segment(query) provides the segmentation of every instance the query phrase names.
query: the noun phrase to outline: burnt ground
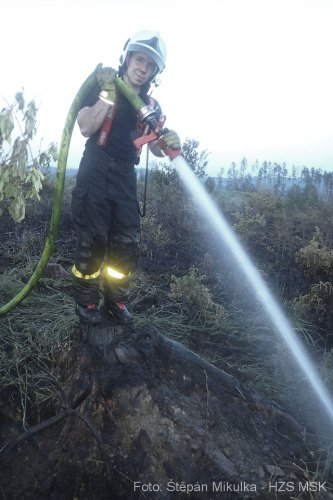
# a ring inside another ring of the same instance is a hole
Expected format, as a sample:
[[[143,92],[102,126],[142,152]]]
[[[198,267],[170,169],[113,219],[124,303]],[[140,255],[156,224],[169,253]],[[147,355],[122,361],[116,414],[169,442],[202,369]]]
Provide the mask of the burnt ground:
[[[43,430],[31,425],[29,432],[40,430],[24,441],[11,443],[3,452],[1,482],[2,498],[64,499],[155,498],[273,498],[276,485],[285,481],[297,488],[299,484],[307,486],[309,478],[298,465],[305,459],[308,465],[314,459],[303,442],[301,425],[270,402],[251,392],[233,377],[209,364],[178,343],[160,335],[152,329],[134,330],[111,333],[112,341],[107,347],[100,345],[101,332],[95,333],[98,343],[75,342],[61,357],[61,364],[70,367],[70,374],[62,397],[58,399],[54,414],[67,417]],[[21,429],[13,408],[5,398],[2,402],[1,441],[20,433]],[[195,493],[193,488],[201,488],[200,493]],[[290,498],[289,493],[278,497]],[[48,422],[46,414],[41,422]],[[228,489],[221,494],[221,488]]]
[[[36,408],[28,404],[27,429],[22,428],[21,395],[15,387],[0,388],[0,430],[1,450],[0,498],[6,500],[23,499],[86,500],[155,498],[160,499],[278,498],[323,499],[333,498],[330,463],[320,441],[306,431],[306,423],[277,402],[263,396],[229,373],[226,364],[222,362],[215,366],[200,357],[200,349],[205,343],[197,342],[196,353],[150,326],[124,329],[108,324],[93,330],[74,328],[67,343],[60,347],[55,363],[60,374],[57,389],[50,398]],[[2,225],[2,241],[6,240],[6,254],[2,262],[2,271],[18,264],[16,240],[26,231],[26,246],[37,227],[43,241],[42,221],[33,217],[14,233],[10,222]],[[70,218],[64,216],[58,240],[56,261],[68,270],[74,249],[74,235]],[[175,255],[182,257],[171,245],[168,252],[165,251],[160,269],[158,259],[154,259],[154,274],[163,273],[167,262],[174,266]],[[217,343],[211,343],[211,350],[224,349]],[[34,251],[39,254],[38,244],[34,244]],[[44,287],[43,293],[49,293],[49,287]],[[67,288],[66,276],[61,278]],[[143,267],[148,258],[142,258]]]

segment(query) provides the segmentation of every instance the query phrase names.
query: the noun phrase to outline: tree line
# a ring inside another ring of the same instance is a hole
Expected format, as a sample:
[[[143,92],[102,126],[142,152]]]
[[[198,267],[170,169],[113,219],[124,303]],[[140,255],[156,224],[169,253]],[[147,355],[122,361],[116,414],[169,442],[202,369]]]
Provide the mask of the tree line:
[[[287,190],[298,188],[307,191],[312,190],[322,200],[326,202],[333,202],[333,171],[331,172],[317,168],[304,166],[300,167],[293,165],[290,170],[285,163],[279,163],[267,161],[260,163],[257,160],[253,165],[249,165],[247,159],[243,158],[238,166],[235,162],[232,162],[226,173],[224,168],[220,169],[215,186],[219,188],[227,188],[237,190],[254,190],[263,187],[273,191],[276,194],[286,194]],[[208,181],[208,187],[212,191],[212,181]]]

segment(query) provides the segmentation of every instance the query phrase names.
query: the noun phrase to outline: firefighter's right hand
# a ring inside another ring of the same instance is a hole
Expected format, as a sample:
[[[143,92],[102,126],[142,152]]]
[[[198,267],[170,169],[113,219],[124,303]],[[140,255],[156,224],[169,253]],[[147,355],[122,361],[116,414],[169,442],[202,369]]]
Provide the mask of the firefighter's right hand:
[[[178,135],[175,131],[171,130],[165,129],[164,133],[161,135],[160,142],[161,146],[165,148],[170,148],[176,150],[180,150],[181,148],[181,144],[180,139]]]
[[[111,104],[115,102],[116,98],[116,93],[115,78],[117,73],[114,69],[110,67],[100,68],[98,67],[95,72],[97,81],[102,90],[100,97],[105,99],[105,100],[110,102]]]

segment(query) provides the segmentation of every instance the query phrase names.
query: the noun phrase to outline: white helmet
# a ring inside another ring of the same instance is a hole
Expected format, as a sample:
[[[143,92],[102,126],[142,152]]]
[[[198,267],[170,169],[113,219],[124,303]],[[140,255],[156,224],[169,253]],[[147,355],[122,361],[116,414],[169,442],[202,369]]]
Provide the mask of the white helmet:
[[[126,57],[128,53],[133,51],[142,52],[149,56],[155,63],[158,68],[152,76],[152,80],[157,74],[162,72],[165,66],[166,56],[166,49],[165,45],[158,32],[150,31],[140,31],[132,37],[128,39],[124,46],[123,53],[120,58],[120,67],[122,68],[126,60]]]

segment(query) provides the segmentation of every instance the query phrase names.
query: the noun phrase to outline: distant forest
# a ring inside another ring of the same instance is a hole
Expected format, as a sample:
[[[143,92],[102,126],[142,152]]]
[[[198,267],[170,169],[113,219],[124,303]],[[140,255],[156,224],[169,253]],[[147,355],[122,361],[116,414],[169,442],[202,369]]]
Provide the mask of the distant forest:
[[[207,186],[210,190],[214,187],[221,188],[227,188],[237,190],[249,190],[264,187],[274,191],[274,193],[283,195],[291,188],[297,191],[298,188],[313,195],[317,194],[320,199],[326,201],[333,201],[333,172],[324,171],[321,169],[294,166],[287,168],[286,163],[274,163],[269,161],[265,161],[260,164],[258,161],[250,166],[244,157],[239,166],[233,161],[228,170],[221,169],[217,177],[212,177]]]

